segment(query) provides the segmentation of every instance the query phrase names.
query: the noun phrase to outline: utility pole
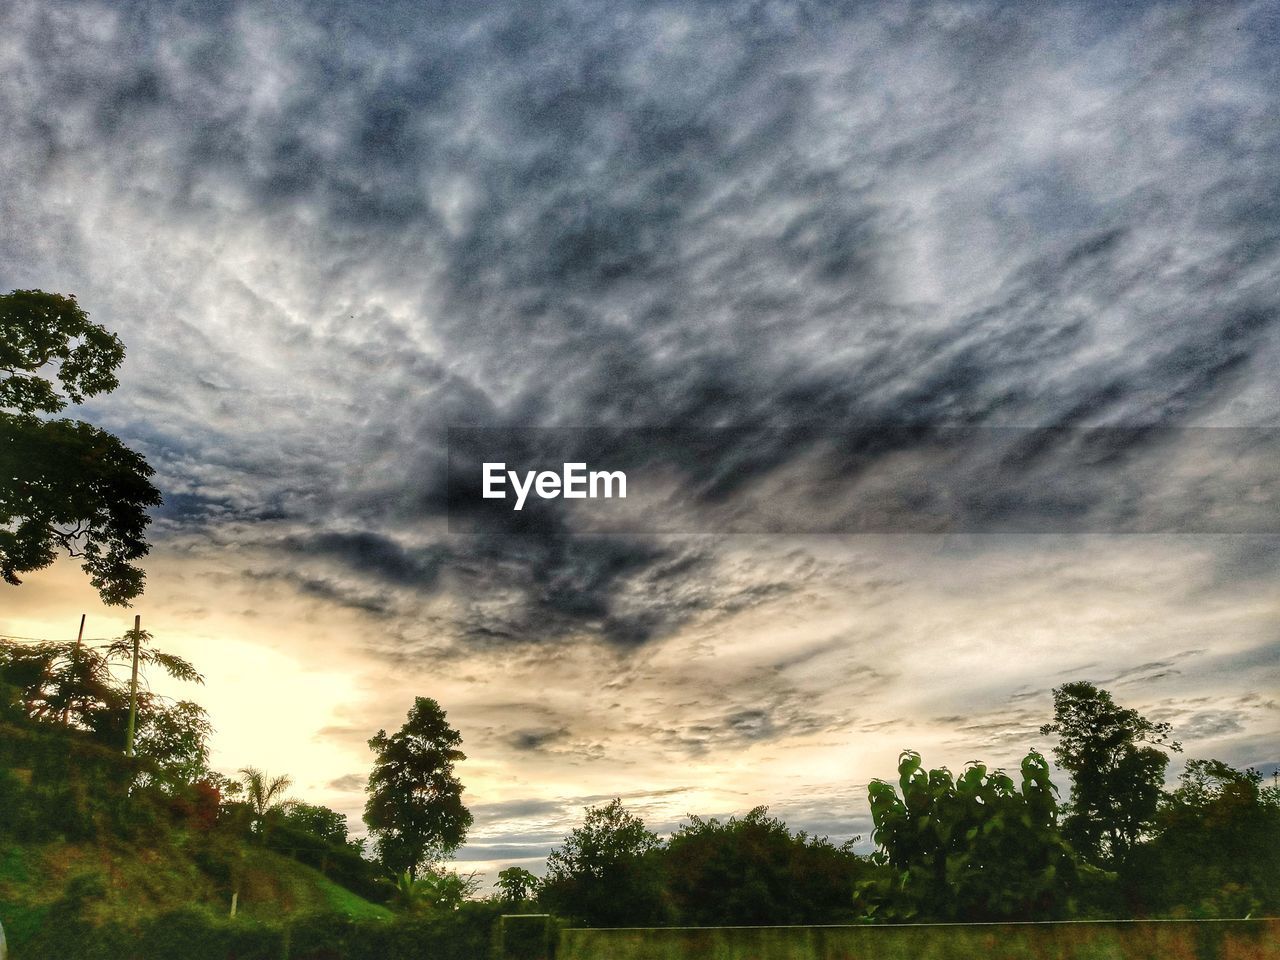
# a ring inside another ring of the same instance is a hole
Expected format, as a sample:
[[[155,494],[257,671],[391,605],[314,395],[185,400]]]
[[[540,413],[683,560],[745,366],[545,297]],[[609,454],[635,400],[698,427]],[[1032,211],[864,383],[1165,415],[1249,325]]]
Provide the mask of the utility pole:
[[[71,670],[74,676],[74,669],[78,664],[81,649],[86,618],[86,614],[82,613],[77,637],[71,664]],[[69,725],[69,714],[71,703],[69,695],[64,705],[63,722],[64,726]]]
[[[132,633],[133,644],[132,671],[130,690],[130,706],[127,731],[126,752],[127,757],[134,757],[134,745],[137,710],[137,696],[139,657],[141,636],[140,615],[135,615],[135,621]]]

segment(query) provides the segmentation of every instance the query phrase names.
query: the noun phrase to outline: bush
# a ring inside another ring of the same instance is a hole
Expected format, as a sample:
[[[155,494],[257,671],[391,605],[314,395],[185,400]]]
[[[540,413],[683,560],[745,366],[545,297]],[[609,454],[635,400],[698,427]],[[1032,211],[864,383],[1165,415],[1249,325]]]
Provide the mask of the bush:
[[[741,818],[732,817],[725,821],[695,817],[673,835],[661,855],[667,885],[681,923],[692,925],[748,925],[846,923],[855,920],[850,895],[856,881],[868,873],[867,861],[853,853],[850,845],[839,847],[824,839],[791,832],[782,821],[768,816],[766,808],[758,807]]]
[[[337,913],[306,914],[285,925],[215,916],[200,908],[184,908],[154,916],[134,925],[117,922],[94,924],[83,919],[84,906],[98,895],[93,877],[78,882],[49,912],[41,928],[28,938],[12,940],[15,955],[25,960],[275,960],[422,960],[482,960],[490,955],[493,927],[501,907],[488,903],[467,903],[459,910],[437,917],[384,920],[353,919]]]
[[[890,783],[875,780],[868,789],[875,828],[873,838],[879,849],[872,859],[884,870],[877,879],[859,884],[859,901],[869,917],[888,920],[987,921],[1057,919],[1069,914],[1076,875],[1076,861],[1057,828],[1058,807],[1046,760],[1035,751],[1021,761],[1021,790],[1009,776],[974,762],[957,779],[946,768],[924,771],[919,755],[907,750],[899,765],[901,797]]]

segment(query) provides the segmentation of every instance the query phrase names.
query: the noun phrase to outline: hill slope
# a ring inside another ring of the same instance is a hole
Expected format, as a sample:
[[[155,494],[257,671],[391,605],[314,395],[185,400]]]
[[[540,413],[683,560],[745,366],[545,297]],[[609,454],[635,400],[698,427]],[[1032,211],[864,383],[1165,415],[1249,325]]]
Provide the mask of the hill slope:
[[[56,842],[24,844],[0,840],[0,918],[13,946],[30,939],[57,906],[71,909],[77,917],[92,921],[139,921],[165,912],[194,908],[223,918],[229,914],[231,878],[209,859],[185,848],[181,836],[137,848],[115,840],[97,844]],[[391,913],[324,877],[319,871],[270,851],[243,843],[234,853],[240,872],[238,915],[248,920],[274,921],[305,913],[335,913],[358,919],[390,918]]]

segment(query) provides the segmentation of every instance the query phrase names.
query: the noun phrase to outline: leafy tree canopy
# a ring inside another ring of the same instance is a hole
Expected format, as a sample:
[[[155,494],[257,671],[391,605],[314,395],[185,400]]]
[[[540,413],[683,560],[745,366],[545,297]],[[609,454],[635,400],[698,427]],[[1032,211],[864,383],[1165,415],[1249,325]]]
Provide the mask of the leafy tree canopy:
[[[539,880],[533,873],[526,869],[512,865],[500,871],[494,885],[499,889],[502,898],[506,903],[517,904],[531,899],[538,888]]]
[[[791,832],[781,820],[769,816],[765,807],[757,807],[741,818],[731,817],[726,821],[693,817],[670,838],[661,858],[668,888],[680,922],[697,925],[753,925],[827,923],[853,919],[849,895],[857,878],[865,872],[866,862],[851,851],[853,841],[839,847],[822,838]]]
[[[454,772],[454,764],[465,759],[459,733],[448,725],[445,713],[434,699],[417,697],[402,728],[390,737],[382,729],[368,742],[377,757],[369,779],[365,821],[375,839],[376,853],[385,866],[396,873],[406,872],[415,877],[422,866],[454,852],[464,841],[473,818],[460,799],[464,788]]]
[[[1157,836],[1134,849],[1123,875],[1131,912],[1192,915],[1203,919],[1271,915],[1280,910],[1280,789],[1263,786],[1262,778],[1255,770],[1238,770],[1218,760],[1188,760],[1178,787],[1162,799],[1156,825]]]
[[[945,768],[924,771],[919,754],[907,750],[900,758],[898,786],[875,780],[868,790],[878,851],[872,859],[886,870],[879,878],[859,885],[858,899],[869,917],[896,920],[990,921],[1052,919],[1066,914],[1074,870],[1073,858],[1057,827],[1058,807],[1047,760],[1033,751],[1021,763],[1021,788],[1007,775],[975,761],[958,778]]]
[[[0,407],[12,409],[21,414],[58,413],[70,402],[78,404],[90,396],[111,391],[119,384],[114,374],[124,357],[124,348],[118,336],[91,322],[74,298],[35,290],[16,290],[0,297],[0,375]],[[62,393],[42,371],[51,366]]]
[[[128,667],[132,659],[133,630],[122,638],[104,643],[43,642],[34,644],[0,640],[0,716],[85,732],[104,745],[119,749],[125,745],[129,700]],[[207,775],[207,738],[212,730],[202,707],[191,701],[175,701],[148,690],[147,677],[153,667],[176,679],[201,684],[203,677],[185,659],[153,648],[148,631],[139,631],[139,658],[143,682],[139,694],[135,751],[175,778],[187,784]]]
[[[160,504],[160,495],[150,481],[153,468],[111,434],[78,420],[42,418],[117,387],[116,371],[125,354],[118,337],[92,322],[73,298],[29,289],[0,295],[0,576],[11,585],[21,584],[21,575],[49,566],[61,550],[82,560],[82,565],[105,604],[127,605],[143,592],[144,574],[135,563],[149,552],[144,532],[150,521],[145,509]]]
[[[283,823],[328,843],[340,846],[349,844],[347,816],[325,806],[296,801],[288,805],[283,816]]]
[[[640,925],[662,921],[666,911],[657,855],[662,846],[658,836],[648,829],[640,818],[627,811],[618,797],[604,805],[587,809],[583,824],[568,835],[563,845],[549,854],[547,875],[541,889],[540,900],[555,911],[599,926]]]
[[[1054,721],[1041,727],[1041,734],[1059,737],[1053,752],[1060,766],[1071,774],[1072,785],[1069,810],[1064,822],[1064,834],[1083,858],[1104,867],[1122,865],[1134,847],[1153,828],[1163,788],[1168,756],[1161,747],[1180,752],[1182,746],[1171,738],[1171,725],[1147,720],[1136,711],[1116,705],[1110,693],[1087,682],[1073,682],[1054,689]]]

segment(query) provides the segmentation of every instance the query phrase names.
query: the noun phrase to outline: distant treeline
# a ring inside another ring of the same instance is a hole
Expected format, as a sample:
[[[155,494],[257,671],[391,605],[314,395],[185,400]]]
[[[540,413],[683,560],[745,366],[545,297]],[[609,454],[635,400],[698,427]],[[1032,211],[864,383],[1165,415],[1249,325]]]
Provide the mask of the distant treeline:
[[[916,752],[903,752],[895,782],[874,781],[869,789],[875,851],[870,857],[788,828],[762,808],[724,821],[693,818],[664,843],[617,800],[587,811],[585,821],[549,859],[547,874],[533,895],[543,907],[593,926],[821,924],[860,922],[999,921],[1148,917],[1221,918],[1280,913],[1280,790],[1254,770],[1241,771],[1214,760],[1188,760],[1175,790],[1164,789],[1169,753],[1181,751],[1168,725],[1149,721],[1091,684],[1079,681],[1054,690],[1054,715],[1040,731],[1057,738],[1054,757],[1071,778],[1070,798],[1060,801],[1045,757],[1032,750],[1013,775],[974,762],[957,775],[944,768],[927,770]]]

